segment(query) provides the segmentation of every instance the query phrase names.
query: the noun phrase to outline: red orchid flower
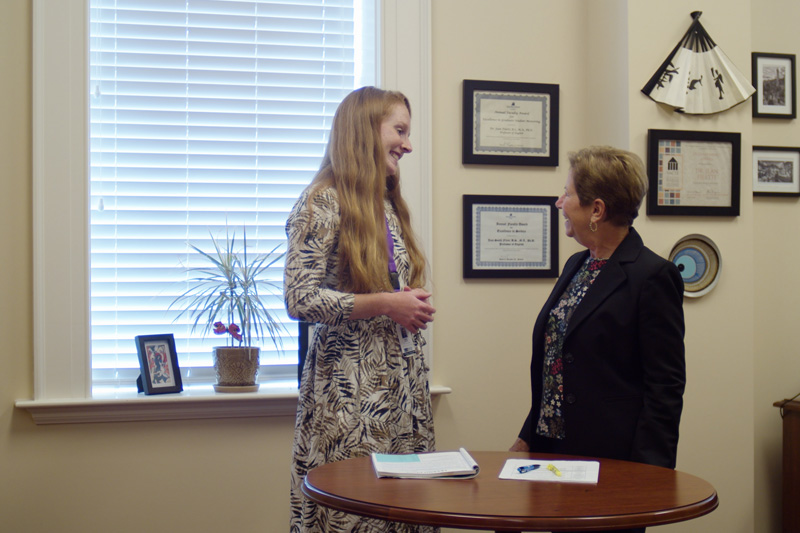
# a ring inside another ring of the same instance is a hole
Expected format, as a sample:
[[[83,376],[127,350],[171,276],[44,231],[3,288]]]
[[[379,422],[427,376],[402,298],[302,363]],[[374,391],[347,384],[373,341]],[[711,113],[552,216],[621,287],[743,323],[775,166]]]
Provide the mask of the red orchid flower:
[[[212,325],[214,326],[213,332],[218,335],[219,335],[223,334],[227,332],[227,328],[225,326],[222,322],[216,322]]]
[[[228,328],[228,332],[230,333],[232,337],[238,341],[242,341],[242,335],[240,334],[240,330],[239,326],[235,324],[231,324]]]

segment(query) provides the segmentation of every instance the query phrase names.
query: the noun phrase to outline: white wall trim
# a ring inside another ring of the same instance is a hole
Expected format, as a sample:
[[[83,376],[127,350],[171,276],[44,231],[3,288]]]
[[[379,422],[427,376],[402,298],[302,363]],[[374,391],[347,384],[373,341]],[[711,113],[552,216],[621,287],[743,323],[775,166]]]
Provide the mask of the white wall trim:
[[[408,97],[412,108],[411,140],[414,152],[403,158],[401,166],[401,181],[402,191],[411,211],[414,229],[420,239],[432,273],[433,243],[432,194],[432,90],[431,9],[430,0],[382,0],[380,10],[381,22],[381,66],[380,77],[383,88],[401,91]],[[434,322],[423,333],[427,343],[425,349],[428,365],[432,368]]]
[[[294,416],[297,408],[298,392],[295,387],[271,389],[254,393],[231,393],[219,394],[212,391],[184,391],[176,395],[132,396],[123,398],[99,399],[24,400],[16,402],[16,407],[29,411],[36,425],[156,421],[170,420]],[[450,387],[431,387],[431,393],[433,397],[451,393]]]
[[[33,178],[34,332],[34,394],[36,398],[71,397],[87,397],[90,389],[89,328],[88,162],[87,63],[88,52],[86,31],[88,16],[87,0],[64,0],[56,3],[45,0],[33,0]]]

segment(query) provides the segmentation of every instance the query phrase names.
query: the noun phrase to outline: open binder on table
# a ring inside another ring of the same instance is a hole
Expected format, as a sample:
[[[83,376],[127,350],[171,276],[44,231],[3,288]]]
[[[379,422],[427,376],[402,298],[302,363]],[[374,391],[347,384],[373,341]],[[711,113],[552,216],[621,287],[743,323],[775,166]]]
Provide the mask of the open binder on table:
[[[376,475],[380,477],[423,479],[463,478],[471,478],[477,476],[479,472],[479,466],[463,447],[456,451],[433,452],[414,454],[388,454],[372,453],[372,461]]]

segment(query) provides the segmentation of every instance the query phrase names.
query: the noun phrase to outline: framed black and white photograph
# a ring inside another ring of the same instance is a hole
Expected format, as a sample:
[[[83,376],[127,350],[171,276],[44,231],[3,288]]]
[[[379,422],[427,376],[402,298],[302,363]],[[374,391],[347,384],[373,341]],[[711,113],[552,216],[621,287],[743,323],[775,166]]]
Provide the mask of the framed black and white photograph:
[[[558,276],[558,218],[556,205],[557,197],[480,195],[463,195],[463,278],[545,278]]]
[[[554,84],[468,80],[464,80],[463,85],[462,164],[471,164],[553,166],[558,166],[559,110],[559,86]]]
[[[796,118],[795,59],[795,54],[779,54],[752,52],[752,68],[753,84],[757,91],[753,102],[752,113],[753,117],[762,118],[775,118],[792,119]]]
[[[721,132],[662,130],[650,129],[648,133],[648,167],[649,187],[647,195],[647,215],[714,216],[738,216],[740,208],[740,178],[741,134],[733,132]]]
[[[140,379],[141,391],[148,395],[180,392],[183,390],[181,376],[175,347],[174,336],[170,334],[160,334],[158,335],[142,335],[135,337],[141,372]]]
[[[800,148],[759,146],[753,146],[753,196],[800,196]]]

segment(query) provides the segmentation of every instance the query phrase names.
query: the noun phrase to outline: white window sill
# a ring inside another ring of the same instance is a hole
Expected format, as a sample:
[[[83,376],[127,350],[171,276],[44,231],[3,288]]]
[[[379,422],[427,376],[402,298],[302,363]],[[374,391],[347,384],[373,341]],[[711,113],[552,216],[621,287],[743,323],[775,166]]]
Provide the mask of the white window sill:
[[[298,392],[296,387],[267,387],[263,384],[259,392],[243,393],[216,393],[211,386],[193,388],[176,394],[150,395],[127,393],[82,399],[44,400],[18,400],[15,407],[29,411],[36,425],[55,424],[148,421],[194,419],[286,416],[295,416]],[[431,393],[434,397],[452,392],[449,387],[431,386]]]

